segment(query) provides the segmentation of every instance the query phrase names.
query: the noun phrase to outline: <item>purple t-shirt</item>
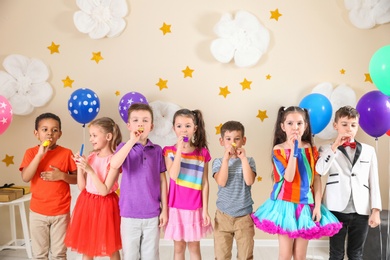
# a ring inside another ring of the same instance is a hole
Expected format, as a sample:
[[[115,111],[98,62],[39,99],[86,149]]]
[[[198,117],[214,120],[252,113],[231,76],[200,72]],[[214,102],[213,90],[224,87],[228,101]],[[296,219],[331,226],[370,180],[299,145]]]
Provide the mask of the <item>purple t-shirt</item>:
[[[145,147],[142,144],[136,143],[130,151],[122,165],[122,177],[120,187],[119,205],[121,217],[134,218],[141,218],[141,219],[157,217],[160,213],[160,204],[161,200],[160,193],[160,174],[166,171],[166,168],[164,158],[162,154],[162,149],[159,145],[154,144],[149,139]],[[120,143],[117,148],[117,152],[121,149],[125,143]]]

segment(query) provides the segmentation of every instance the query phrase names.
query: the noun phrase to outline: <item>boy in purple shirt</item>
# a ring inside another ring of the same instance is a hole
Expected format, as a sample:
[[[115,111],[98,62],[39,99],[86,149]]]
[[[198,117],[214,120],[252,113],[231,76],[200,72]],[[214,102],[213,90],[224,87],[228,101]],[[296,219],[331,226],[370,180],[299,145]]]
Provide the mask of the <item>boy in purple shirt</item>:
[[[166,225],[168,219],[167,196],[167,184],[165,174],[166,168],[161,147],[153,143],[148,139],[148,135],[153,128],[153,112],[150,106],[146,104],[132,104],[128,111],[128,120],[127,127],[130,134],[130,139],[125,143],[118,144],[117,150],[111,161],[110,169],[118,169],[122,166],[122,176],[120,188],[120,196],[119,201],[121,220],[121,233],[123,249],[123,258],[127,260],[152,259],[150,260],[159,259],[159,250],[160,228]]]

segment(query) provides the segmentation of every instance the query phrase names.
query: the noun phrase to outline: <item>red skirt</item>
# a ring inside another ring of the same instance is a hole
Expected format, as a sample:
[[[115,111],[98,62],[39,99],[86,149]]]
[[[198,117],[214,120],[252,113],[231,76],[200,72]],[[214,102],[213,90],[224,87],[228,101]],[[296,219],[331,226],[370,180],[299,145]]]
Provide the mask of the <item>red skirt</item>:
[[[121,249],[122,245],[120,233],[120,217],[118,201],[119,201],[117,194],[113,192],[105,196],[98,195],[89,193],[84,189],[78,197],[67,231],[65,239],[66,246],[79,253],[89,256],[110,256],[115,252]]]

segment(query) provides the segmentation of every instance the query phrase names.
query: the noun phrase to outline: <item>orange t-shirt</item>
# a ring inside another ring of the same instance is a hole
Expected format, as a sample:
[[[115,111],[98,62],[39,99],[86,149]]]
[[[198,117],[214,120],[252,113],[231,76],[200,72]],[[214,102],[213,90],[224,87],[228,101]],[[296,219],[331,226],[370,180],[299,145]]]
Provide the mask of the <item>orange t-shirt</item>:
[[[72,158],[73,152],[65,147],[57,146],[55,149],[47,151],[47,153],[42,157],[35,174],[31,180],[31,190],[32,196],[30,204],[30,209],[34,212],[44,215],[53,216],[65,214],[70,211],[71,196],[70,195],[70,187],[68,183],[64,181],[45,181],[40,178],[40,173],[44,171],[50,171],[54,170],[49,166],[53,166],[66,173],[72,172],[78,170]],[[39,146],[31,147],[26,151],[22,162],[19,169],[21,172],[24,167],[28,166],[35,156],[37,154]]]

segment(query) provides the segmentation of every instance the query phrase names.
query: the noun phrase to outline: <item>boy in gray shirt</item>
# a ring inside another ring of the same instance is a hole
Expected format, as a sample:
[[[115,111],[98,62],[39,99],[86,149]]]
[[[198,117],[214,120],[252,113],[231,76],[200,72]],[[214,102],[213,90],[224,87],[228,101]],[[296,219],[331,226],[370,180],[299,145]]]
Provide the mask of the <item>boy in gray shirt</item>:
[[[213,176],[218,185],[217,211],[215,217],[214,240],[215,259],[232,259],[232,253],[233,239],[235,238],[238,252],[237,259],[253,259],[254,237],[254,225],[250,215],[253,211],[253,202],[251,194],[251,185],[255,182],[256,170],[255,162],[252,157],[247,157],[244,147],[246,140],[244,127],[240,122],[234,121],[228,121],[222,125],[220,143],[225,149],[223,157],[215,159],[212,164]]]

